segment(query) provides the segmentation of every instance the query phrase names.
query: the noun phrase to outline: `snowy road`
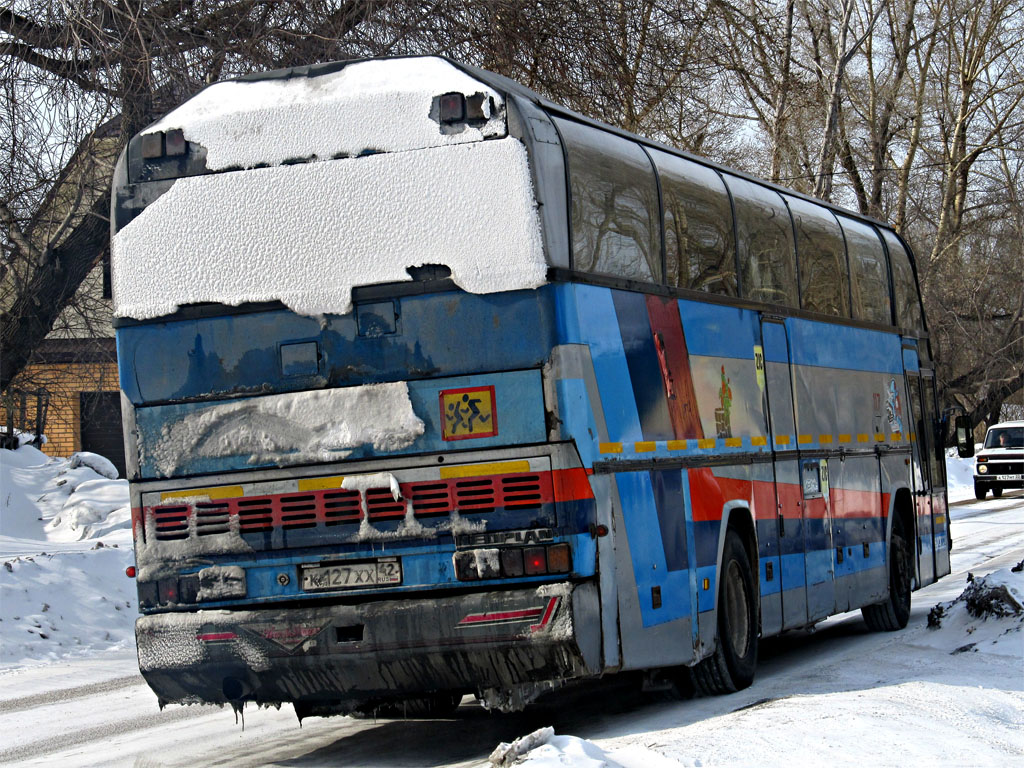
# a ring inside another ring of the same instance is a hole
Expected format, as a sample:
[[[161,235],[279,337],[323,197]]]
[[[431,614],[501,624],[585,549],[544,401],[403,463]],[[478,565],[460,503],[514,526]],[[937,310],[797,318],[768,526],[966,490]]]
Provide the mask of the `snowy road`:
[[[915,594],[911,625],[901,633],[869,634],[857,612],[834,618],[809,631],[765,642],[756,682],[750,689],[731,696],[679,701],[645,699],[621,681],[607,683],[514,716],[489,715],[467,699],[455,718],[437,721],[308,719],[300,728],[289,706],[280,711],[246,709],[244,729],[229,709],[173,706],[162,711],[135,671],[133,654],[124,651],[6,670],[0,677],[0,765],[111,766],[275,765],[284,766],[477,766],[496,745],[545,725],[592,741],[618,758],[638,754],[652,768],[663,756],[688,766],[768,764],[793,765],[815,762],[910,765],[942,761],[955,765],[1024,765],[1024,638],[1018,632],[1008,655],[950,653],[925,626],[928,612],[937,602],[952,600],[963,590],[967,572],[982,575],[1024,560],[1024,496],[1018,495],[952,507],[953,574]]]

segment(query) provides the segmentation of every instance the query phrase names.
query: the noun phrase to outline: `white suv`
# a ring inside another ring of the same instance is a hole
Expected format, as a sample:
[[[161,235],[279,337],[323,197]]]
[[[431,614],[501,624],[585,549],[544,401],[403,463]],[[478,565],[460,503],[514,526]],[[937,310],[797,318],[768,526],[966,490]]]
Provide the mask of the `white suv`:
[[[983,447],[977,454],[974,478],[975,497],[980,500],[985,498],[988,490],[992,491],[993,496],[998,498],[1006,488],[1024,488],[1024,421],[1012,421],[994,425],[988,429]]]

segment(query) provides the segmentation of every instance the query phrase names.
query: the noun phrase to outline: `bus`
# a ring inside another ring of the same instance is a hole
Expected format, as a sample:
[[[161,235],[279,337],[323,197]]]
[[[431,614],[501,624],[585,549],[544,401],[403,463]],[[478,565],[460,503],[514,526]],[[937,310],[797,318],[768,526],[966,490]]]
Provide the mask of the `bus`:
[[[140,615],[136,628],[140,670],[162,703],[293,704],[300,719],[398,705],[429,713],[448,711],[469,693],[489,708],[510,712],[565,684],[621,673],[689,676],[699,693],[728,693],[752,684],[761,640],[858,608],[871,630],[896,631],[908,623],[912,592],[949,573],[951,545],[932,352],[910,247],[887,225],[576,114],[503,77],[440,57],[402,57],[325,64],[260,74],[211,85],[129,141],[113,182],[111,264]]]

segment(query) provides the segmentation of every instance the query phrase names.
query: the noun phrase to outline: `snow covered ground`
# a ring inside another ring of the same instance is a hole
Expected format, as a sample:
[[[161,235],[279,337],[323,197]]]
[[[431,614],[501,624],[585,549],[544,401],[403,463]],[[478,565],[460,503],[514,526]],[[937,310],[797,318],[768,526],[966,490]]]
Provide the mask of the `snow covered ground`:
[[[466,699],[455,717],[436,721],[309,719],[300,728],[290,710],[246,710],[244,731],[228,708],[172,707],[161,711],[137,672],[132,632],[135,610],[134,584],[123,572],[132,561],[126,487],[97,456],[52,460],[33,448],[0,453],[0,765],[143,766],[241,765],[486,766],[494,748],[544,728],[525,751],[509,750],[508,764],[539,768],[564,765],[579,768],[835,764],[1024,766],[1024,616],[1013,611],[1024,599],[1024,572],[1011,569],[1024,559],[1024,494],[974,502],[969,463],[949,458],[950,500],[971,499],[952,507],[953,574],[915,594],[910,627],[898,633],[869,634],[858,612],[835,617],[807,631],[764,642],[755,685],[731,696],[684,700],[643,696],[619,679],[548,702],[516,715],[490,715]]]

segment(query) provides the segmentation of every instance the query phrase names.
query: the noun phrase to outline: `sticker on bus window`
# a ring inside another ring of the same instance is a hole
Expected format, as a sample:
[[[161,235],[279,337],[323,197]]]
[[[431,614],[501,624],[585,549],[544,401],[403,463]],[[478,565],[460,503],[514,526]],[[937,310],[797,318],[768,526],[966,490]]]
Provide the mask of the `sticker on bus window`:
[[[494,386],[441,390],[439,395],[442,423],[442,436],[444,441],[491,437],[498,434],[497,418]]]

